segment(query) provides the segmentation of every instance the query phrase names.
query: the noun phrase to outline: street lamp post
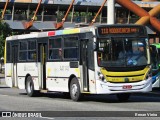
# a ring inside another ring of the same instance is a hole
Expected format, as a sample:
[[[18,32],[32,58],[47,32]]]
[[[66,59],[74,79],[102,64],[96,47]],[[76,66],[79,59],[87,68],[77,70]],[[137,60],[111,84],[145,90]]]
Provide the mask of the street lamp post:
[[[108,0],[107,3],[107,24],[115,24],[115,0]]]

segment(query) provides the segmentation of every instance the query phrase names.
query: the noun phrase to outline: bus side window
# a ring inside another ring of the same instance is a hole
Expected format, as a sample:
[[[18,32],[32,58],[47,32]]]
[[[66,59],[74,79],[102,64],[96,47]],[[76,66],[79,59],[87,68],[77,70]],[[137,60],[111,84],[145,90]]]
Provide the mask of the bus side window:
[[[27,60],[27,41],[22,41],[20,42],[19,43],[19,59],[20,61],[24,61]]]
[[[61,40],[63,39],[59,38],[52,38],[50,39],[49,40],[49,58],[47,59],[52,60],[58,60],[62,59],[62,49]]]
[[[49,59],[61,59],[62,57],[62,49],[61,48],[59,49],[49,50]]]
[[[31,60],[36,60],[36,52],[34,51],[32,52],[28,52],[28,59]]]
[[[64,40],[64,59],[73,59],[77,60],[78,58],[78,37],[74,36],[69,36],[71,37],[65,37]]]
[[[6,55],[6,62],[10,62],[11,60],[11,46],[9,42],[7,42]]]
[[[22,60],[27,60],[27,51],[22,51],[24,52],[19,52],[19,60],[24,61]]]
[[[51,50],[49,50],[49,59],[53,59],[53,51]]]
[[[77,59],[78,57],[78,49],[76,48],[71,48],[69,49],[64,49],[64,58],[65,58],[68,59],[66,58],[71,59]]]
[[[36,41],[35,40],[32,40],[28,41],[28,60],[34,60],[35,62],[36,58]]]

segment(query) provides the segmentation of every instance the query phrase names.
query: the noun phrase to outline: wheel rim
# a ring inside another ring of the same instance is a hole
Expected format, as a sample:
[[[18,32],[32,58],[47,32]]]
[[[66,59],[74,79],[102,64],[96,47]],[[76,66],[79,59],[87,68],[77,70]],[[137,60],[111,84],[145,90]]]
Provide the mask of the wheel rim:
[[[28,93],[31,93],[32,89],[32,83],[29,81],[27,84],[27,89]]]
[[[71,92],[73,97],[76,97],[77,96],[78,88],[76,84],[73,84],[72,87]]]

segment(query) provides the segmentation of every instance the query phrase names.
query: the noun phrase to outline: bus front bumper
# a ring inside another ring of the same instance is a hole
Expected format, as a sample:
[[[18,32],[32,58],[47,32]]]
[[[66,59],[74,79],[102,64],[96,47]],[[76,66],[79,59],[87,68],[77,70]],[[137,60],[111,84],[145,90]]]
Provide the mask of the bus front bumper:
[[[153,83],[152,83],[152,88],[159,88],[160,87],[160,76],[155,76],[155,77],[152,77],[152,81]],[[154,81],[154,82],[153,82]]]
[[[124,93],[135,93],[135,92],[139,93],[152,91],[152,79],[151,77],[147,79],[142,81],[130,83],[114,83],[106,82],[106,83],[99,80],[96,81],[97,94],[109,94]]]

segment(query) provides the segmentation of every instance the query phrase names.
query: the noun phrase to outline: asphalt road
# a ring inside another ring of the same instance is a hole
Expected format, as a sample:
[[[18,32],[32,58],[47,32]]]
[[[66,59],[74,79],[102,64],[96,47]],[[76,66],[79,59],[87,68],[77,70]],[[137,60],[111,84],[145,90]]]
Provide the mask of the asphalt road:
[[[7,87],[3,84],[0,85],[0,111],[3,112],[11,112],[14,117],[10,118],[4,118],[6,117],[0,118],[0,119],[4,120],[2,119],[9,120],[7,119],[16,120],[21,120],[22,114],[24,120],[45,120],[43,119],[50,120],[65,120],[100,120],[98,119],[103,120],[109,119],[114,120],[122,120],[120,119],[127,120],[129,116],[130,117],[132,117],[128,119],[139,120],[139,119],[150,120],[158,120],[160,116],[160,112],[154,112],[156,111],[160,111],[160,90],[157,90],[151,93],[143,94],[133,94],[129,100],[130,101],[124,102],[119,102],[116,97],[117,96],[111,95],[93,95],[85,96],[83,100],[83,101],[78,102],[74,102],[65,96],[61,93],[53,93],[41,94],[41,96],[35,97],[28,97],[26,94],[25,90],[21,90],[14,88],[9,88]],[[33,113],[37,113],[37,118],[25,118],[24,119],[25,115],[31,114]],[[154,117],[148,116],[151,112]],[[42,117],[38,116],[38,113],[40,113]],[[19,117],[15,117],[17,116],[19,112]],[[13,113],[14,111],[15,113],[14,115]],[[135,115],[138,114],[138,116]],[[155,116],[158,115],[158,117]],[[103,117],[100,116],[102,115]],[[113,117],[116,116],[118,117]]]

